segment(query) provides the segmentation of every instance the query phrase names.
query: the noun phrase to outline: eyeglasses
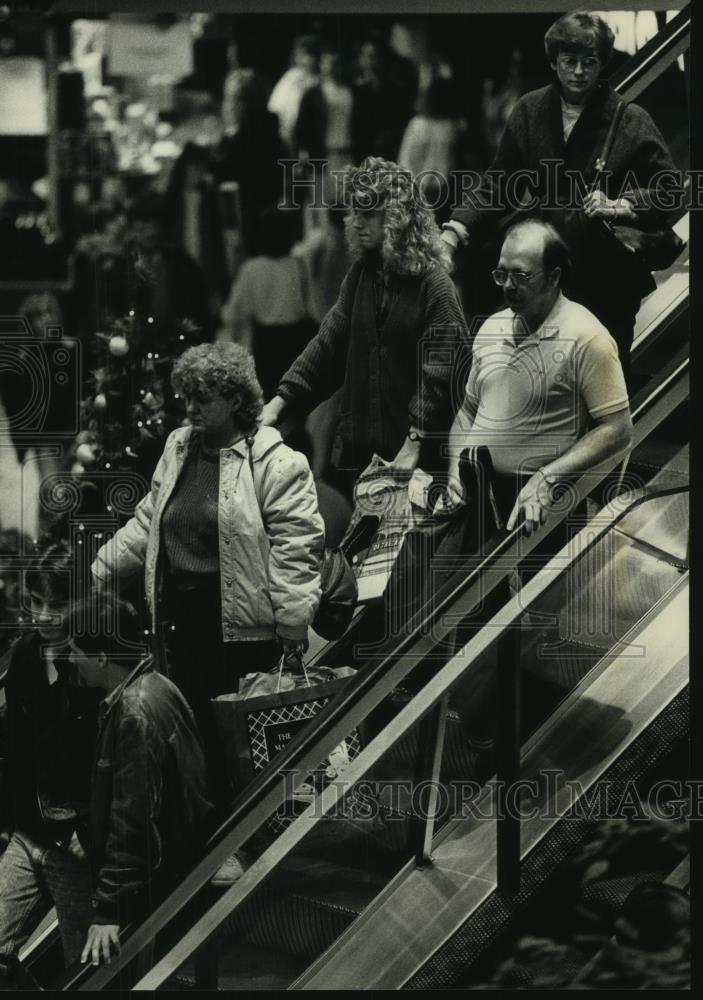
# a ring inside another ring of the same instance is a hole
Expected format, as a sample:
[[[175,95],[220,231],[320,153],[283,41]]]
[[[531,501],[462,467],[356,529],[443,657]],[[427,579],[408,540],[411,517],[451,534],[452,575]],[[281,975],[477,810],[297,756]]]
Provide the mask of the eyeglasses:
[[[495,283],[500,286],[504,286],[510,277],[516,287],[525,287],[529,282],[532,277],[546,273],[543,271],[531,272],[531,273],[519,271],[508,271],[500,268],[492,271],[492,277]]]
[[[592,56],[580,56],[564,53],[559,53],[557,61],[562,68],[569,71],[573,71],[580,65],[584,72],[592,72],[596,70],[600,67],[600,62],[599,58]]]

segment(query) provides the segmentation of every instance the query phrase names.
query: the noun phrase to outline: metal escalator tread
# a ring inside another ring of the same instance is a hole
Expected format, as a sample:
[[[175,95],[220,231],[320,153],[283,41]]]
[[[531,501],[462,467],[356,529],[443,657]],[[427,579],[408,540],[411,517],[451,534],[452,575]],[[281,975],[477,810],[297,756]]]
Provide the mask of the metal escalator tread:
[[[262,949],[250,944],[230,945],[219,958],[219,982],[218,991],[228,991],[248,992],[270,990],[285,990],[290,983],[305,967],[305,958],[292,956],[268,948]],[[183,967],[164,985],[167,990],[193,991],[196,987],[195,974],[192,962]]]
[[[389,877],[396,873],[403,860],[408,840],[411,815],[410,810],[402,811],[388,809],[381,804],[374,809],[374,815],[367,818],[350,820],[333,818],[326,823],[320,823],[316,829],[291,856],[315,857],[324,862],[357,869],[372,875]]]
[[[495,892],[477,909],[460,929],[409,979],[403,988],[417,990],[451,988],[466,972],[487,946],[493,942],[515,913],[527,903],[535,890],[556,874],[560,865],[597,821],[593,816],[563,818],[550,836],[544,838],[523,861],[521,869],[521,889],[512,900]],[[606,792],[605,798],[610,807],[620,801],[628,786],[647,774],[657,762],[687,736],[689,720],[689,694],[687,688],[679,693],[651,724],[602,775]]]
[[[221,939],[232,938],[263,948],[272,948],[286,954],[314,957],[329,946],[356,917],[385,884],[384,878],[311,857],[290,856],[272,878],[259,888],[254,897],[223,924],[220,934]]]
[[[606,652],[663,597],[680,576],[678,569],[639,549],[627,535],[615,528],[573,565],[564,578],[560,578],[533,605],[529,610],[550,616],[557,623],[558,640],[587,644]]]
[[[620,532],[634,541],[650,547],[654,553],[660,552],[663,559],[669,558],[673,565],[685,566],[688,546],[688,529],[690,522],[689,499],[688,493],[680,493],[644,505],[628,514],[619,528]]]
[[[468,780],[476,777],[480,763],[478,747],[472,745],[461,723],[458,713],[450,710],[447,714],[447,722],[441,772],[441,780]],[[388,758],[413,769],[419,753],[418,733],[416,729],[389,751]],[[489,747],[491,742],[482,741]]]

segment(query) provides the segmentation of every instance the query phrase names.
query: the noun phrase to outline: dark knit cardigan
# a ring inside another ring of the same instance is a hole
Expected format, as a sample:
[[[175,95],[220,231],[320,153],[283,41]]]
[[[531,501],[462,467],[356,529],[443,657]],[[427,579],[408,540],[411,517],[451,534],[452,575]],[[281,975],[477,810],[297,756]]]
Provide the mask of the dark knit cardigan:
[[[585,186],[593,179],[596,158],[600,156],[618,98],[607,81],[600,81],[589,96],[568,140],[564,141],[559,83],[523,95],[514,107],[494,159],[475,192],[467,192],[451,217],[466,226],[473,239],[483,239],[491,228],[508,217],[518,201],[524,203],[527,211],[539,210],[567,238],[576,270],[582,271],[581,283],[601,281],[610,286],[613,266],[617,269],[621,259],[605,252],[601,226],[591,224],[579,209]],[[681,180],[661,134],[648,113],[636,104],[628,104],[617,130],[601,187],[610,198],[631,194],[636,198],[638,215],[662,222],[665,215],[649,202],[657,184],[680,187]],[[654,287],[650,276],[639,273],[626,278],[642,285],[638,290],[642,295]],[[670,172],[666,181],[661,171]]]
[[[338,300],[322,321],[319,332],[284,375],[277,393],[297,410],[307,413],[342,387],[339,422],[332,461],[340,468],[363,469],[375,451],[385,458],[392,459],[404,441],[410,423],[427,434],[446,433],[462,398],[460,380],[467,381],[468,331],[451,277],[439,266],[421,276],[392,274],[388,276],[389,306],[379,326],[374,301],[373,279],[378,259],[371,257],[355,261],[342,283]]]

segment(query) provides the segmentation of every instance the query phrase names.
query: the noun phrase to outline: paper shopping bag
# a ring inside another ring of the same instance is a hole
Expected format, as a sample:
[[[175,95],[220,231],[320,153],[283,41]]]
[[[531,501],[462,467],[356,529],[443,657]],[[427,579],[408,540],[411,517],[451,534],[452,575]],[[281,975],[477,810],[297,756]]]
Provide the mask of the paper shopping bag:
[[[212,700],[213,708],[227,757],[228,766],[236,787],[243,787],[271,762],[305,726],[310,724],[330,699],[341,691],[355,671],[350,667],[309,669],[305,675],[282,670],[281,663],[276,671],[247,675],[240,683],[240,693],[220,696]],[[355,729],[306,778],[302,785],[269,822],[269,828],[277,833],[287,826],[325,786],[340,776],[345,768],[361,751],[361,739]]]

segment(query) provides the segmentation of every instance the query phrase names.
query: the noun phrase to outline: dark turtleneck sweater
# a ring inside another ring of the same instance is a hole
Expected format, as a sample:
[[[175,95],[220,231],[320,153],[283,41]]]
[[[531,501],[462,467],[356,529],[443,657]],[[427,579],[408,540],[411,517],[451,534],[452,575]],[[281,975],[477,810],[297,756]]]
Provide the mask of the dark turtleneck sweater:
[[[194,434],[189,452],[175,488],[163,512],[161,527],[164,549],[167,555],[172,585],[178,590],[187,590],[217,585],[219,572],[218,500],[219,490],[219,449],[206,449],[199,434]]]

